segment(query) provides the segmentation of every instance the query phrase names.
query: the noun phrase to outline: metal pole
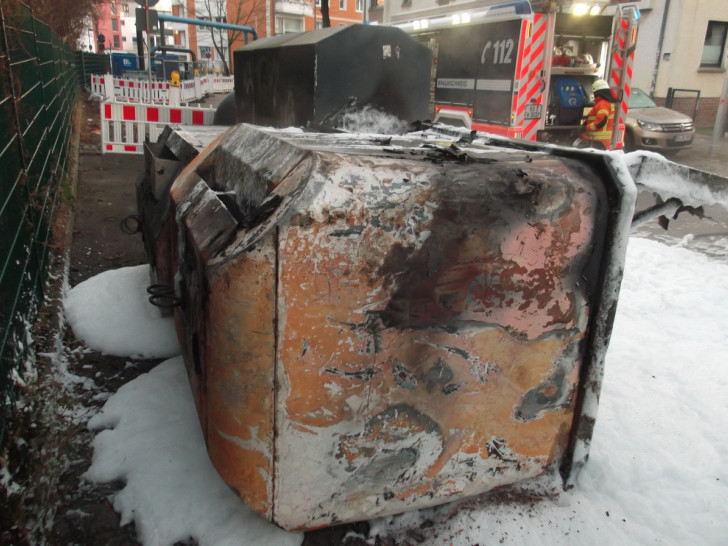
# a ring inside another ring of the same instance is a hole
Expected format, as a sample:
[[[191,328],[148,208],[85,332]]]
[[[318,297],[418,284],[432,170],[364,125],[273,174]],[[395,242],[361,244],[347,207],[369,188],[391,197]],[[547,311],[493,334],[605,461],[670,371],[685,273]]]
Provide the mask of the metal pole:
[[[148,65],[148,72],[149,94],[151,100],[152,78],[151,48],[150,26],[149,21],[149,9],[148,0],[145,0],[145,5],[144,5],[146,21],[146,41],[147,45]]]
[[[724,79],[723,87],[715,122],[713,130],[712,140],[709,153],[709,156],[714,156],[718,148],[720,139],[725,134],[726,110],[726,102],[728,99],[728,74]]]
[[[649,91],[649,96],[653,99],[655,94],[656,82],[659,69],[664,41],[669,10],[670,8],[670,0],[665,0],[662,19],[658,41],[655,63]]]

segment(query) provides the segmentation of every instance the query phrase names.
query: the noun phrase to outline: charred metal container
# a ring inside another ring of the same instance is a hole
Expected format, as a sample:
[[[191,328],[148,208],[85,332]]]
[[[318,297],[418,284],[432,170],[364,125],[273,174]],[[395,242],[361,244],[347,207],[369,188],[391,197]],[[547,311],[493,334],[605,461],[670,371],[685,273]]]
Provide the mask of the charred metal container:
[[[361,105],[370,105],[408,122],[429,118],[429,99],[431,51],[398,28],[366,25],[347,25],[302,33],[288,34],[257,40],[234,52],[237,121],[279,127],[317,125],[355,99]]]
[[[566,480],[586,460],[601,385],[602,365],[614,314],[634,195],[629,176],[617,176],[606,155],[552,149],[546,153],[508,149],[478,141],[462,144],[426,133],[383,140],[359,135],[316,134],[239,125],[224,133],[185,167],[167,193],[168,204],[157,239],[150,240],[156,281],[174,294],[176,324],[209,454],[221,476],[253,510],[287,530],[303,530],[430,506],[487,491],[560,469]],[[173,157],[163,138],[155,151]]]

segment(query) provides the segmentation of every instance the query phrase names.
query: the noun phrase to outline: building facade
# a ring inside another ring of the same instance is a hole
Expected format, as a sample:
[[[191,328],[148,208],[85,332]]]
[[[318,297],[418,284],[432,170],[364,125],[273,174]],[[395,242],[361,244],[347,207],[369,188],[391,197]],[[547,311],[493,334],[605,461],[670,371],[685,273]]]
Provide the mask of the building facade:
[[[88,34],[88,49],[94,51],[100,51],[100,35],[104,35],[103,49],[108,52],[117,52],[138,53],[138,38],[136,20],[136,9],[140,9],[140,4],[131,0],[111,0],[98,4],[97,19],[89,24]],[[168,23],[165,27],[165,44],[183,47],[188,47],[188,25],[176,23]],[[173,14],[175,6],[170,0],[163,0],[152,8],[159,12]],[[150,35],[151,48],[161,45],[161,39],[157,30]],[[84,50],[87,46],[85,38],[82,43]],[[142,36],[143,40],[146,40],[146,36]],[[178,2],[182,0],[172,0]]]
[[[133,7],[130,7],[130,2],[119,2],[112,0],[98,5],[98,18],[94,25],[94,29],[95,51],[121,51],[131,49],[132,44],[127,41],[128,37],[126,30],[128,26],[127,21],[130,10],[133,16]]]
[[[640,7],[641,16],[638,42],[635,54],[633,86],[641,88],[660,104],[665,104],[673,97],[670,106],[695,118],[697,127],[713,127],[724,83],[728,73],[727,45],[728,29],[728,2],[724,0],[642,0],[636,4]]]
[[[255,30],[259,38],[263,38],[291,32],[309,31],[323,26],[320,0],[186,0],[186,7],[189,17],[214,17],[218,20],[251,27]],[[347,25],[364,22],[363,8],[366,0],[329,0],[329,14],[331,26]],[[196,51],[201,51],[211,45],[210,31],[190,26],[189,34],[190,48]],[[244,45],[244,34],[233,31],[229,35],[233,38],[223,51],[232,68],[232,52]],[[213,4],[217,6],[217,13],[212,10]],[[219,51],[213,51],[213,57],[219,55]]]
[[[323,27],[321,0],[161,0],[151,8],[158,12],[188,18],[230,23],[254,28],[260,38],[291,32],[300,32]],[[98,18],[89,29],[88,44],[82,47],[99,52],[99,34],[104,36],[104,50],[111,51],[139,52],[135,10],[140,7],[140,3],[130,0],[109,0],[99,4]],[[199,61],[215,64],[224,56],[228,64],[232,68],[232,52],[245,44],[244,33],[200,26],[165,22],[165,44],[191,49]],[[329,0],[329,15],[331,26],[346,25],[372,21],[380,21],[384,0]],[[151,48],[162,45],[157,30],[150,36]],[[363,11],[368,2],[370,8],[366,16]]]

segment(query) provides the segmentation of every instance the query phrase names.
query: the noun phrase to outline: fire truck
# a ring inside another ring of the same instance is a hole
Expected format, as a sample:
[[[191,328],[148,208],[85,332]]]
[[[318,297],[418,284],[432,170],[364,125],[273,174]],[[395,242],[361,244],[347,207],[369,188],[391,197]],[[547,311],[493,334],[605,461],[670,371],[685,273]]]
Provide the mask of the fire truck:
[[[489,2],[463,2],[434,9],[428,8],[424,1],[412,0],[401,4],[388,2],[385,6],[385,22],[402,28],[430,47],[433,53],[430,90],[431,114],[434,120],[518,139],[546,141],[569,144],[579,135],[583,117],[593,103],[592,84],[597,79],[606,79],[618,101],[612,148],[621,148],[638,26],[639,12],[635,7],[614,1],[601,0],[582,7],[570,1],[521,1],[496,4]]]

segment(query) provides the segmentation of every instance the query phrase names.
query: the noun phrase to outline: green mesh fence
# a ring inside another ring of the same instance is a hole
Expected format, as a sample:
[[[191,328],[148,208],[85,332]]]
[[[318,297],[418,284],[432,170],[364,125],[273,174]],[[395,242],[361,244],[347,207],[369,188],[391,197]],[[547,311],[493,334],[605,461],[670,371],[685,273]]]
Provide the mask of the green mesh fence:
[[[26,358],[31,338],[31,328],[43,296],[52,223],[58,202],[60,182],[66,168],[73,114],[78,92],[77,78],[67,76],[74,73],[73,54],[45,24],[33,18],[30,8],[17,2],[1,2],[0,7],[2,18],[0,41],[0,446],[5,441],[6,419],[15,398],[15,379]]]
[[[90,88],[90,75],[102,75],[111,73],[110,56],[105,54],[91,53],[89,52],[75,51],[75,61],[76,71],[78,78],[78,83],[83,87]]]

